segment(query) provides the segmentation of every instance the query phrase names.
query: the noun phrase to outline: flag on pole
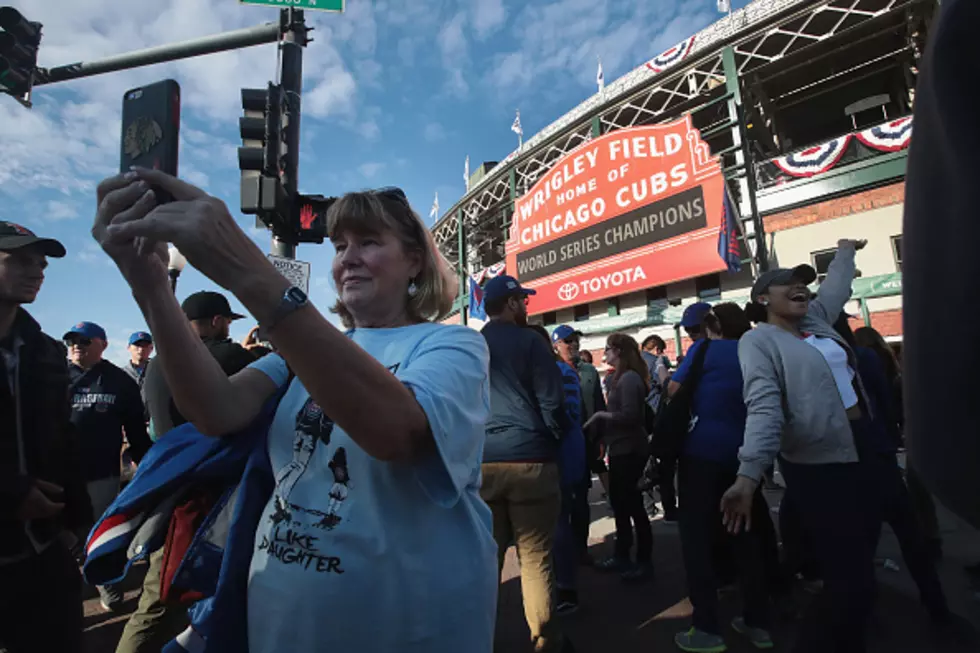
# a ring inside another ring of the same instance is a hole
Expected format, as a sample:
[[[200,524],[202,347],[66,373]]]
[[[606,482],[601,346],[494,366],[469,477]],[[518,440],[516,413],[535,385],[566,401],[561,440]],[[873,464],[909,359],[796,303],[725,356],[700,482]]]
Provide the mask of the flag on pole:
[[[717,7],[719,12],[726,13],[731,13],[731,4],[730,0],[717,0]]]
[[[436,190],[433,204],[430,210],[429,218],[437,218],[439,213],[439,206],[438,193]]]
[[[523,136],[523,132],[521,123],[520,114],[519,110],[517,110],[515,119],[511,126],[511,130],[520,136]]]
[[[469,317],[484,320],[488,319],[485,309],[483,289],[471,276],[467,275],[469,280]]]
[[[601,93],[604,89],[604,75],[601,61],[601,57],[598,60],[598,66],[596,78],[596,82],[598,87],[598,92]]]
[[[464,177],[465,187],[468,192],[469,189],[470,177],[470,173],[469,156],[467,155],[465,159],[464,168]]]
[[[723,216],[718,241],[718,255],[725,263],[729,273],[738,273],[741,269],[741,254],[738,236],[737,215],[729,194],[726,189],[723,202]]]

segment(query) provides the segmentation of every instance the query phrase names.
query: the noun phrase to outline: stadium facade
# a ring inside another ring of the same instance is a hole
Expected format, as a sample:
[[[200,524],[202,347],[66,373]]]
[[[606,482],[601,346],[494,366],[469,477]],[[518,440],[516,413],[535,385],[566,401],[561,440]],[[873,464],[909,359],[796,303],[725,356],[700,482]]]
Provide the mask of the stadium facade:
[[[850,311],[856,324],[871,324],[899,348],[901,340],[901,266],[904,181],[919,60],[937,0],[756,0],[638,66],[559,118],[500,162],[484,162],[471,177],[468,190],[433,226],[433,236],[462,279],[457,307],[447,322],[483,326],[468,310],[471,288],[504,271],[539,291],[528,308],[533,320],[549,327],[568,322],[585,334],[583,345],[599,354],[607,334],[619,330],[641,339],[654,332],[664,338],[673,357],[688,347],[676,324],[685,306],[696,301],[745,303],[754,274],[767,267],[810,263],[824,274],[839,238],[867,238],[868,246],[860,252]]]

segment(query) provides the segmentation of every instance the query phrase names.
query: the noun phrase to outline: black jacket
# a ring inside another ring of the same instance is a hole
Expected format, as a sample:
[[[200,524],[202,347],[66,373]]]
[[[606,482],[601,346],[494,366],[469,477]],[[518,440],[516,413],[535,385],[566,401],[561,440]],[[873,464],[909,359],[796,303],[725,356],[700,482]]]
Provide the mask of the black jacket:
[[[71,419],[78,432],[82,458],[82,467],[86,482],[120,476],[120,455],[124,433],[130,445],[132,458],[138,463],[151,444],[147,434],[144,410],[139,387],[126,372],[106,360],[102,360],[87,371],[75,365],[70,365],[72,414]]]
[[[46,544],[62,530],[77,532],[92,526],[91,506],[82,474],[75,431],[70,421],[69,380],[65,349],[61,343],[45,335],[27,312],[20,309],[15,319],[12,335],[1,344],[4,350],[17,353],[17,369],[8,369],[5,356],[0,356],[0,560],[26,555],[33,551],[28,532],[36,544]],[[33,483],[36,478],[63,486],[65,510],[56,518],[25,523],[14,517]],[[14,388],[8,382],[8,375],[14,376]]]
[[[256,360],[254,356],[240,344],[228,339],[221,339],[203,338],[203,342],[208,350],[219,364],[226,375],[230,377],[251,364]],[[177,409],[175,402],[170,398],[170,416],[174,427],[179,426],[187,422]]]

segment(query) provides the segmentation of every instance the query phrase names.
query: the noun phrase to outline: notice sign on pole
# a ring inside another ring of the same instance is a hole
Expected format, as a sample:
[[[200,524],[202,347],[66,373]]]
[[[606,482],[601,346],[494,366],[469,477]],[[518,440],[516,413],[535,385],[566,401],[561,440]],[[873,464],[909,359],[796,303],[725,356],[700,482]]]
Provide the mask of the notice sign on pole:
[[[724,270],[727,264],[719,254],[719,240],[724,212],[725,184],[718,158],[712,155],[688,115],[674,123],[617,130],[586,142],[559,159],[515,205],[513,220],[506,248],[506,270],[538,293],[529,298],[528,313],[538,314]]]
[[[282,8],[291,8],[306,10],[316,10],[332,12],[344,12],[346,0],[238,0],[242,4],[255,5]]]
[[[278,256],[271,254],[267,254],[268,258],[276,268],[292,285],[302,289],[304,293],[309,294],[309,284],[311,267],[310,263]]]

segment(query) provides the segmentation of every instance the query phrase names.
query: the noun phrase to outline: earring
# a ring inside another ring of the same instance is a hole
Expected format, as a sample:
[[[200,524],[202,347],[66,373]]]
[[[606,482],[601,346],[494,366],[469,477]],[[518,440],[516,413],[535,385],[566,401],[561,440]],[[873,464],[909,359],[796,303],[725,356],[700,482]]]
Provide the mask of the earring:
[[[764,306],[768,306],[769,303],[768,300],[762,300],[760,303]]]
[[[418,293],[418,288],[413,278],[410,282],[408,286],[407,291],[408,296],[414,298]]]

